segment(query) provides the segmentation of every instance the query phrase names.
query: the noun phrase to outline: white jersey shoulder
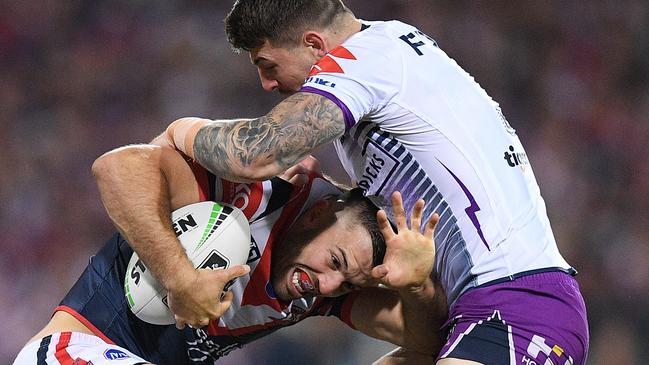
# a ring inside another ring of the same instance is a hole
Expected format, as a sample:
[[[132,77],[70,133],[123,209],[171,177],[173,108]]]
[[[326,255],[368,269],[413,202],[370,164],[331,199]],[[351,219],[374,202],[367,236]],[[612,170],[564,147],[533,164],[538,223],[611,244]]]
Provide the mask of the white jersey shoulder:
[[[494,280],[533,270],[552,268],[570,269],[558,251],[540,192],[523,146],[496,103],[477,82],[440,48],[434,40],[414,27],[397,21],[384,22],[364,22],[366,28],[351,37],[315,65],[304,85],[303,91],[321,94],[335,101],[343,109],[348,129],[344,136],[335,143],[340,159],[351,178],[370,194],[377,194],[388,198],[392,191],[399,190],[404,196],[406,207],[410,210],[417,198],[424,198],[427,203],[425,214],[440,213],[441,220],[436,231],[437,258],[436,267],[451,303],[466,289]]]

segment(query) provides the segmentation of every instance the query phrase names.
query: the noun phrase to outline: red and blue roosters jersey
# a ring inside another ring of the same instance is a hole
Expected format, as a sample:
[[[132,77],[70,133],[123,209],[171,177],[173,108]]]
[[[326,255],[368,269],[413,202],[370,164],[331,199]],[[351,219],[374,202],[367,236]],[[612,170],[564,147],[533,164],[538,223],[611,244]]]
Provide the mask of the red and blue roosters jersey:
[[[321,315],[335,315],[351,326],[349,316],[353,295],[331,298],[301,298],[287,303],[276,298],[270,280],[270,261],[273,247],[280,245],[289,228],[301,213],[313,203],[326,195],[341,193],[338,189],[322,178],[313,176],[307,185],[296,187],[278,178],[262,182],[237,184],[218,178],[199,167],[194,167],[195,176],[199,182],[201,200],[212,200],[233,204],[242,210],[250,222],[251,232],[251,246],[247,263],[252,269],[247,276],[239,278],[231,288],[234,298],[231,308],[220,319],[201,329],[186,328],[180,332],[174,325],[158,326],[141,321],[130,312],[125,299],[123,287],[126,268],[133,252],[124,238],[117,234],[93,257],[85,271],[57,309],[72,314],[106,342],[116,344],[156,364],[210,364],[231,351],[280,328],[294,324],[310,316]]]

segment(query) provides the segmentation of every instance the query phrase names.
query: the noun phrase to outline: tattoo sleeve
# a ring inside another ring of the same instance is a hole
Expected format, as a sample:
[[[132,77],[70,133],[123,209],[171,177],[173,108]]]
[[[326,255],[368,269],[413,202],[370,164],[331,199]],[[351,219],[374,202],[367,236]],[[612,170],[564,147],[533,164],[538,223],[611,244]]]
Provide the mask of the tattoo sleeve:
[[[325,97],[309,93],[296,93],[279,104],[265,116],[259,118],[246,120],[217,121],[201,128],[196,136],[193,147],[196,160],[203,166],[218,176],[234,181],[244,181],[265,179],[278,174],[302,160],[313,151],[322,145],[330,142],[344,133],[345,129],[344,117],[341,108]]]

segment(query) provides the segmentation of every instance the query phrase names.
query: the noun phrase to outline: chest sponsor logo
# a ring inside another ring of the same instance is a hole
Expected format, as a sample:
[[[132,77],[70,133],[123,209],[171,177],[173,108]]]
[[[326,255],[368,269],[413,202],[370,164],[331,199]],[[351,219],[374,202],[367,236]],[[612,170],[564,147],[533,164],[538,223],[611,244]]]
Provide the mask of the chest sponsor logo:
[[[259,207],[262,201],[264,188],[262,182],[253,182],[255,183],[243,184],[237,184],[229,183],[228,187],[224,187],[224,191],[223,198],[227,201],[231,202],[231,204],[243,211],[244,215],[249,219],[253,216]]]
[[[504,152],[504,158],[507,163],[510,167],[514,167],[519,166],[524,169],[525,165],[529,165],[529,161],[527,156],[525,152],[519,152],[515,150],[514,146],[510,145],[507,151]]]
[[[399,161],[372,140],[367,140],[366,145],[362,153],[365,161],[360,171],[357,171],[357,182],[358,186],[364,189],[370,194],[380,194],[384,187],[393,176],[399,165]]]
[[[232,200],[234,206],[244,211],[248,206],[250,201],[251,189],[247,184],[240,184],[235,187],[235,194]]]

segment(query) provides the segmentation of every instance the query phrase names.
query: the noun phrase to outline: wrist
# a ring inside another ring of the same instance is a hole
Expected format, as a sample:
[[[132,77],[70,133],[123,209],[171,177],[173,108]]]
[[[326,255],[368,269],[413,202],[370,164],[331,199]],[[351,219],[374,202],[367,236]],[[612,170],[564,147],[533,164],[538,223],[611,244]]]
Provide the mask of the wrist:
[[[184,255],[181,257],[177,258],[172,266],[172,268],[168,273],[165,278],[161,280],[164,288],[169,292],[175,293],[182,292],[192,287],[193,284],[196,280],[198,274],[197,271],[187,257]]]
[[[433,299],[436,293],[435,286],[431,278],[427,278],[424,282],[419,285],[406,287],[397,290],[402,298],[406,299],[410,298],[419,301],[428,299],[431,300]]]
[[[199,118],[189,117],[191,118],[182,118],[175,121],[167,128],[167,134],[170,140],[173,141],[174,146],[180,151],[194,160],[193,142],[199,129],[208,123],[208,120]]]

